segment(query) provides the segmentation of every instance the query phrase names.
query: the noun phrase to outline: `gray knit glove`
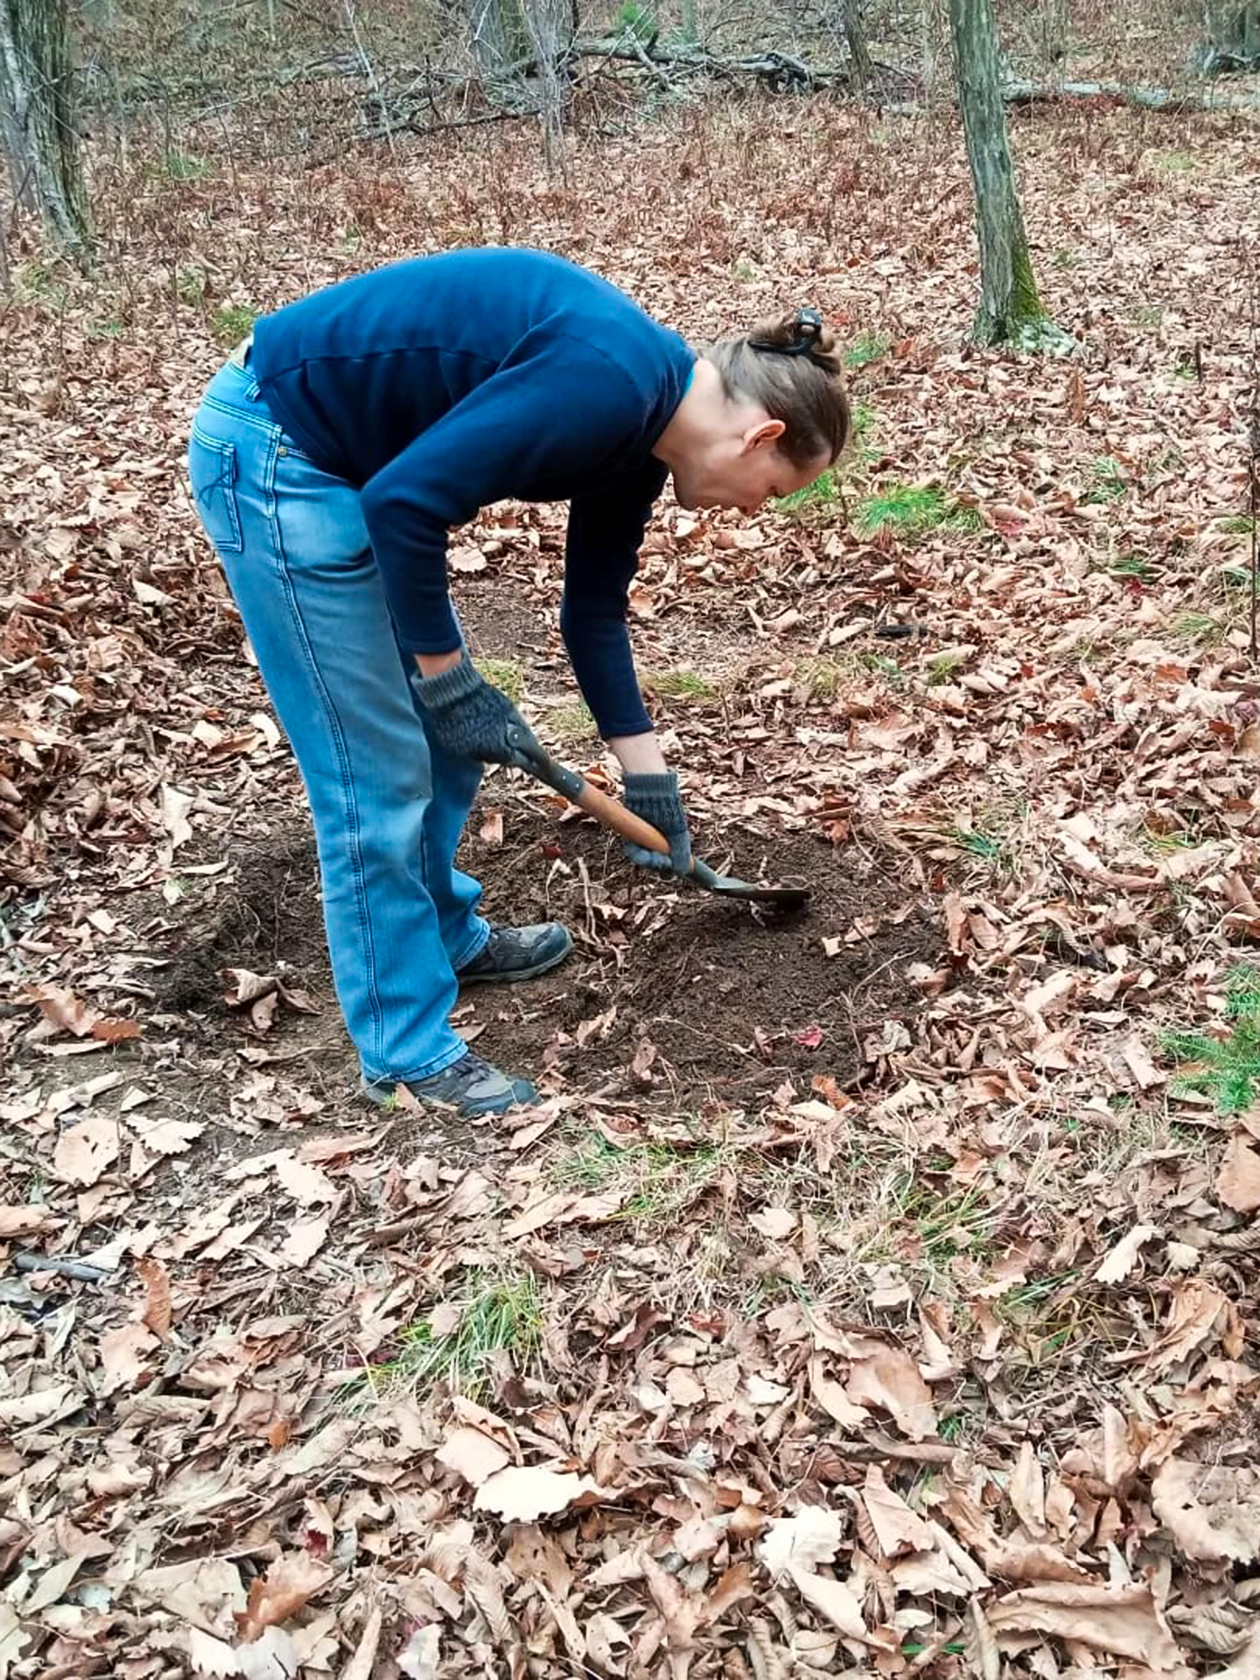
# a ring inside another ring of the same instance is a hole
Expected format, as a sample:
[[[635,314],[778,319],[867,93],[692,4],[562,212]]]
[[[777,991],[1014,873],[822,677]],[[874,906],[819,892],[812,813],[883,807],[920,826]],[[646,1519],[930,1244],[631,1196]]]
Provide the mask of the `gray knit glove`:
[[[447,753],[489,763],[498,763],[526,770],[530,760],[509,740],[509,731],[514,725],[529,735],[528,727],[513,703],[502,692],[481,677],[466,653],[459,664],[435,676],[419,679],[416,688],[433,734]]]
[[[635,865],[684,875],[690,870],[692,858],[691,838],[686,815],[681,801],[677,775],[673,772],[648,774],[626,774],[624,778],[624,802],[629,809],[659,830],[670,841],[671,851],[668,857],[627,841],[622,842],[625,853]]]

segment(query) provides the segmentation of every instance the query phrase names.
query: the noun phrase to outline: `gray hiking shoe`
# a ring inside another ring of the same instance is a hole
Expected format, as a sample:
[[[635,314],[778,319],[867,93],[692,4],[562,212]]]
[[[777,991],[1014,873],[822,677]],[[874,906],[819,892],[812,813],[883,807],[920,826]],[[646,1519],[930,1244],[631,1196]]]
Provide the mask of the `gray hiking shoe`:
[[[539,1101],[539,1092],[530,1081],[510,1077],[472,1052],[468,1052],[462,1058],[436,1074],[420,1080],[392,1081],[363,1085],[364,1094],[378,1105],[388,1105],[398,1085],[402,1085],[417,1099],[425,1103],[454,1107],[461,1115],[474,1116],[502,1113],[516,1105],[527,1106]]]
[[[559,966],[572,949],[573,939],[566,927],[556,921],[520,927],[492,927],[488,941],[479,954],[457,972],[460,986],[478,983],[503,983],[532,978]]]

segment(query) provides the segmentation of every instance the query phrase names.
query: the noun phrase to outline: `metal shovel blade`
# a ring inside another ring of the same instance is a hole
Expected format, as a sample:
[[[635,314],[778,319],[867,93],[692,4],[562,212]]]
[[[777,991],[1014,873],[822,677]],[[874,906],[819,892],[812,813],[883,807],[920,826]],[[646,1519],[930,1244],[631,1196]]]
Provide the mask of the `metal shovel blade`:
[[[688,878],[716,896],[731,898],[787,909],[804,907],[810,899],[811,891],[806,887],[783,885],[758,885],[730,876],[720,875],[699,859],[694,858]]]
[[[612,831],[649,850],[669,856],[669,841],[650,825],[613,798],[587,782],[581,775],[550,757],[526,725],[509,725],[508,736],[518,754],[517,765],[557,792]],[[684,878],[715,895],[789,909],[803,907],[810,899],[810,888],[781,885],[761,886],[717,873],[701,860],[693,856],[691,869]]]

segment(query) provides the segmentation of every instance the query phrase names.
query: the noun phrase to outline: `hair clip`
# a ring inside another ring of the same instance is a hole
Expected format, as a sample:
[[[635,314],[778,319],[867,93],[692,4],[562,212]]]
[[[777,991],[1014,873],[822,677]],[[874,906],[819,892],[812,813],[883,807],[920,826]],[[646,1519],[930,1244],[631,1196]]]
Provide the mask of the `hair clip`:
[[[811,354],[823,327],[822,317],[815,308],[803,307],[797,311],[794,323],[795,339],[790,344],[775,343],[766,339],[749,338],[747,342],[751,348],[767,352],[798,356]]]

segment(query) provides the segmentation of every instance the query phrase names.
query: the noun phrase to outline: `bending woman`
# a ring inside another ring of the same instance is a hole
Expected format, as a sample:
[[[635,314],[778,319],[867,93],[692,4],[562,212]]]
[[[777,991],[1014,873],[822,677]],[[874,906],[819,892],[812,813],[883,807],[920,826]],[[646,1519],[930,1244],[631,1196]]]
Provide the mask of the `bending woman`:
[[[456,848],[485,763],[517,763],[507,732],[520,715],[470,662],[448,594],[447,533],[500,499],[570,502],[561,628],[575,676],[602,735],[623,766],[625,803],[670,838],[671,858],[627,847],[641,866],[686,869],[691,842],[677,778],[664,761],[638,688],[625,624],[628,592],[646,525],[668,477],[682,506],[755,509],[807,485],[842,453],[851,421],[832,336],[808,309],[696,352],[603,279],[551,254],[519,249],[472,249],[396,263],[326,288],[263,318],[210,384],[193,424],[188,464],[199,514],[223,564],[271,699],[296,755],[313,814],[334,983],[368,1094],[382,1101],[402,1082],[417,1098],[477,1115],[536,1100],[536,1088],[473,1055],[448,1023],[460,984],[525,979],[558,965],[573,943],[560,924],[493,928],[477,913],[481,886],[455,867]]]

